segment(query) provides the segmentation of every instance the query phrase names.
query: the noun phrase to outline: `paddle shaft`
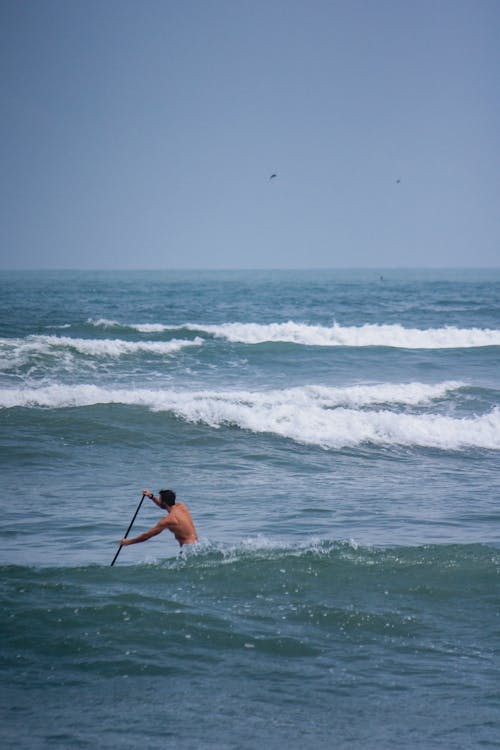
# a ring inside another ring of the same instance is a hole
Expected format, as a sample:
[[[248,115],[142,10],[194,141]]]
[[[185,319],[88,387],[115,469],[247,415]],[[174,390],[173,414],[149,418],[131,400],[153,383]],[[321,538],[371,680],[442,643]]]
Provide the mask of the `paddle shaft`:
[[[140,509],[143,501],[145,497],[145,494],[143,494],[131,521],[127,530],[123,538],[127,538],[128,535],[132,527]],[[120,552],[123,545],[120,544],[111,564],[113,566]]]

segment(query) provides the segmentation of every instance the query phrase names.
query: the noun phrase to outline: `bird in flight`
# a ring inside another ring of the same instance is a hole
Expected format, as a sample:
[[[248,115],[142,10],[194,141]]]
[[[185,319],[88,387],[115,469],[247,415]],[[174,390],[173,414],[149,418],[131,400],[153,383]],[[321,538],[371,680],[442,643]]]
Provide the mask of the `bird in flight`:
[[[275,173],[271,174],[271,175],[269,179],[271,180],[277,177],[277,175],[278,174]]]

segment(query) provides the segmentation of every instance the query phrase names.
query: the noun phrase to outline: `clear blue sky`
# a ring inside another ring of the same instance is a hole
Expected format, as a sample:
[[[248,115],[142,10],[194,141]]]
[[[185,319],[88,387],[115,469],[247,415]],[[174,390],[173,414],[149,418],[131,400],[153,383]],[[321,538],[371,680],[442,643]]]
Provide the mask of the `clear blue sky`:
[[[214,268],[500,266],[500,2],[496,0],[59,0],[0,0],[0,75],[2,107],[0,122],[1,183],[0,262],[1,268]]]

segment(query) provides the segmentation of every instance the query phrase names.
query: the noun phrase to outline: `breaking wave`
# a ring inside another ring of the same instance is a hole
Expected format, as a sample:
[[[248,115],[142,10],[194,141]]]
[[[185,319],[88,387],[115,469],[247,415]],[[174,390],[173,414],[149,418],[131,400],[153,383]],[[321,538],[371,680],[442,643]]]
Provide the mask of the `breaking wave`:
[[[139,341],[128,341],[120,339],[95,339],[75,338],[64,336],[40,335],[33,335],[23,339],[0,339],[0,351],[3,362],[3,368],[26,361],[31,357],[39,355],[68,354],[75,352],[84,356],[117,358],[127,354],[146,353],[158,355],[169,355],[177,352],[185,347],[202,345],[203,340],[197,337],[193,340],[172,340],[165,342]]]
[[[400,325],[384,325],[366,324],[362,326],[342,326],[335,324],[331,327],[315,326],[295,323],[291,321],[286,323],[275,323],[267,325],[232,323],[219,326],[186,326],[192,330],[201,331],[236,342],[255,344],[267,342],[283,342],[319,346],[347,346],[352,347],[375,346],[407,348],[455,348],[493,346],[500,346],[500,331],[483,329],[462,329],[451,327],[425,330],[404,328]]]
[[[461,383],[451,381],[435,385],[411,384],[387,384],[338,388],[313,385],[272,391],[197,391],[105,388],[93,385],[52,385],[38,388],[0,389],[0,406],[5,408],[20,407],[40,407],[51,408],[84,407],[99,404],[118,404],[142,406],[156,412],[166,412],[187,422],[204,424],[212,428],[233,427],[259,434],[265,433],[328,449],[338,449],[363,445],[425,447],[449,450],[472,448],[500,450],[500,411],[497,406],[485,414],[460,418],[436,413],[413,413],[394,411],[394,407],[418,407],[449,396],[463,387]]]
[[[293,322],[263,324],[234,322],[217,325],[201,325],[189,323],[179,326],[153,323],[124,325],[112,320],[101,319],[88,322],[95,326],[107,328],[122,327],[145,333],[159,333],[175,330],[187,330],[222,338],[234,343],[259,344],[270,342],[292,343],[309,346],[338,346],[361,347],[369,346],[420,349],[459,348],[500,346],[500,330],[491,329],[446,327],[425,329],[407,328],[398,324],[367,324],[360,326],[343,326],[335,323],[330,327],[310,325]]]

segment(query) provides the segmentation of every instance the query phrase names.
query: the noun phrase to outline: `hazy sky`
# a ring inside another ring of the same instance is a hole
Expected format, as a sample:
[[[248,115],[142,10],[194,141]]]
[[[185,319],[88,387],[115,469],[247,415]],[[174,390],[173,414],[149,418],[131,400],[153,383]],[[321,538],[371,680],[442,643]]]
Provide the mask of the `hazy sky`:
[[[0,125],[1,180],[0,265],[4,268],[228,268],[400,266],[500,266],[500,0],[0,0],[0,75],[2,106]]]

